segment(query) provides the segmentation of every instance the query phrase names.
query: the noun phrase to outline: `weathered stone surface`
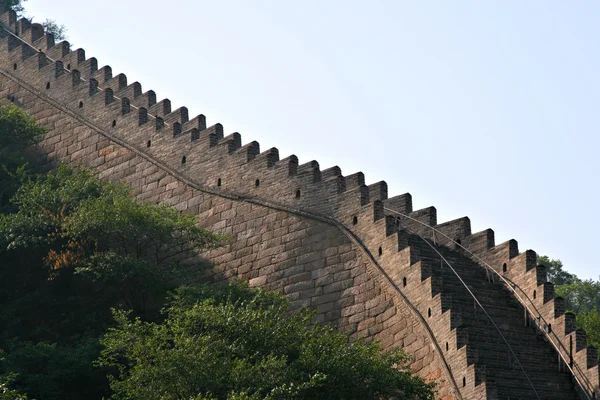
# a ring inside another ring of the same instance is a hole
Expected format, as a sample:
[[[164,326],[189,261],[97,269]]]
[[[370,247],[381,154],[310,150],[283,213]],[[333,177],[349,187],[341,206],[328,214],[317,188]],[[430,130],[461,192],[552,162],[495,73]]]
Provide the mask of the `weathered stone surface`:
[[[226,246],[189,259],[189,264],[209,259],[213,266],[207,278],[215,280],[246,279],[251,286],[280,291],[288,296],[294,307],[307,306],[316,309],[318,321],[332,324],[356,337],[380,341],[384,348],[401,347],[412,355],[412,368],[418,375],[438,381],[439,398],[535,398],[523,375],[512,365],[506,365],[508,348],[481,312],[473,309],[473,300],[447,268],[440,268],[440,257],[416,233],[434,240],[476,292],[494,317],[510,328],[505,332],[522,365],[527,366],[538,391],[548,398],[575,398],[575,390],[567,374],[558,372],[555,355],[548,344],[538,340],[536,333],[522,324],[523,311],[516,307],[498,284],[488,284],[484,270],[464,254],[451,251],[457,239],[497,270],[521,285],[528,294],[536,292],[535,305],[547,323],[551,323],[558,341],[581,343],[559,304],[553,300],[543,272],[531,264],[531,253],[519,256],[515,241],[494,247],[492,231],[471,235],[468,217],[438,225],[438,237],[432,237],[431,230],[415,220],[433,226],[438,222],[435,207],[413,211],[410,194],[387,199],[387,185],[382,182],[366,187],[362,173],[343,178],[338,168],[321,172],[316,162],[299,165],[295,155],[280,160],[276,148],[260,153],[257,142],[243,146],[239,133],[225,137],[220,124],[206,128],[204,115],[189,119],[185,107],[171,113],[169,100],[156,101],[155,92],[142,93],[140,84],[128,86],[124,74],[113,77],[109,67],[92,71],[83,51],[71,52],[62,44],[47,48],[36,42],[44,53],[24,53],[5,30],[0,29],[0,98],[20,106],[49,129],[37,151],[48,171],[60,163],[93,167],[103,179],[125,181],[141,201],[170,204],[182,212],[197,215],[199,223],[210,230],[228,235],[232,239]],[[597,356],[577,346],[573,359],[583,372],[578,378],[591,382],[589,393],[598,389]],[[412,217],[396,221],[397,214],[386,216],[385,205]],[[7,12],[0,17],[14,31]],[[99,82],[91,91],[89,81],[93,78]]]

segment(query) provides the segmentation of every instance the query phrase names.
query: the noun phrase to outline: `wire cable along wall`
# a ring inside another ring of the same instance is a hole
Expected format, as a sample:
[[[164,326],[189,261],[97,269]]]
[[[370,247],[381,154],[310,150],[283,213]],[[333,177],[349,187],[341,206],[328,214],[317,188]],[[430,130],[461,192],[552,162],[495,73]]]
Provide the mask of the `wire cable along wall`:
[[[548,324],[543,317],[532,303],[527,294],[516,284],[499,273],[485,261],[455,240],[437,229],[423,222],[392,209],[384,207],[384,210],[397,215],[397,221],[402,223],[404,218],[414,221],[431,230],[434,235],[440,235],[467,253],[475,260],[486,268],[486,273],[491,272],[501,280],[511,291],[530,315],[536,315],[537,327],[543,333],[558,353],[559,358],[570,371],[587,400],[592,400],[588,393],[594,393],[593,385],[589,381],[578,365],[565,357],[558,347],[562,347],[566,353],[567,350],[562,343],[553,332],[540,328],[542,321],[547,327]],[[421,235],[413,231],[405,224],[403,224],[404,229],[420,238],[431,247],[448,266],[484,313],[499,334],[513,356],[516,360],[521,370],[538,399],[540,398],[534,386],[515,353],[503,334],[484,307],[458,273],[441,253],[426,239]],[[573,367],[580,373],[575,374]],[[552,340],[551,333],[555,340]],[[530,304],[534,309],[530,309]]]

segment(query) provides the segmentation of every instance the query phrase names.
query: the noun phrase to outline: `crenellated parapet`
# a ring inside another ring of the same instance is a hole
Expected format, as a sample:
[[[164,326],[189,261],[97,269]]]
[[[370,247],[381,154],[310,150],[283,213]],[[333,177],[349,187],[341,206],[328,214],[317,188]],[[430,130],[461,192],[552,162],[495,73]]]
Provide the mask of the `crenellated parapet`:
[[[366,247],[373,253],[382,269],[395,283],[399,291],[409,300],[425,323],[430,327],[439,351],[446,359],[456,382],[465,398],[496,398],[496,388],[494,382],[486,382],[485,365],[479,363],[477,349],[469,344],[469,333],[460,311],[453,307],[453,295],[444,291],[444,278],[439,274],[440,265],[427,258],[423,258],[417,248],[411,244],[407,232],[397,228],[395,217],[385,215],[382,200],[378,200],[368,205],[354,210],[351,217],[352,231],[363,240]]]
[[[127,75],[121,74],[113,75],[111,66],[99,67],[96,58],[87,58],[83,49],[71,50],[67,41],[55,44],[51,35],[32,34],[42,26],[5,18],[13,32],[19,32],[19,38],[8,35],[1,40],[0,47],[8,55],[3,64],[38,90],[68,106],[86,118],[111,131],[152,156],[158,156],[172,167],[210,187],[241,191],[245,194],[259,197],[276,188],[281,194],[277,200],[288,205],[310,210],[323,215],[339,215],[348,204],[365,204],[370,201],[387,199],[387,184],[383,181],[365,187],[364,176],[360,173],[345,178],[337,167],[322,171],[317,161],[298,165],[298,159],[293,155],[280,160],[278,152],[275,148],[261,152],[257,141],[244,145],[238,132],[224,137],[222,124],[207,127],[205,116],[201,114],[190,119],[186,106],[172,111],[169,99],[158,100],[155,91],[143,92],[140,82],[128,83]],[[207,167],[221,169],[224,175],[216,178],[205,173]]]
[[[394,336],[392,312],[371,304],[372,298],[350,284],[349,271],[335,272],[341,283],[326,282],[327,262],[349,262],[332,249],[324,250],[325,262],[312,254],[316,239],[294,235],[309,229],[298,225],[298,232],[285,231],[290,241],[303,246],[306,255],[293,253],[287,261],[306,282],[270,283],[271,276],[286,274],[262,263],[278,261],[278,252],[287,252],[287,244],[279,243],[274,232],[263,243],[248,244],[246,236],[239,241],[260,251],[272,243],[275,250],[259,261],[250,259],[250,251],[240,245],[236,261],[256,270],[244,272],[252,283],[279,289],[302,303],[326,310],[334,305],[327,292],[332,287],[364,302],[340,306],[342,311],[322,311],[338,318],[352,333],[401,346],[414,356],[413,367],[427,372],[427,365],[441,364],[446,375],[440,376],[454,392],[453,398],[502,398],[503,393],[522,393],[522,398],[532,398],[516,365],[529,368],[540,392],[562,396],[572,388],[569,379],[535,367],[535,361],[558,360],[544,341],[526,348],[516,348],[521,360],[510,356],[501,336],[507,336],[509,345],[517,347],[519,334],[526,343],[534,343],[538,337],[550,342],[562,355],[590,398],[600,395],[597,350],[585,346],[585,332],[574,329],[574,316],[565,312],[563,299],[554,297],[554,286],[546,281],[545,269],[535,265],[535,252],[520,253],[514,240],[496,246],[492,229],[472,234],[469,217],[438,223],[435,206],[413,211],[411,194],[389,197],[386,181],[367,184],[363,172],[344,176],[338,166],[322,170],[317,160],[301,163],[294,154],[281,158],[276,147],[261,151],[258,141],[244,142],[238,132],[226,134],[221,123],[208,124],[203,113],[190,118],[187,107],[172,110],[170,99],[160,99],[153,90],[144,91],[140,82],[129,83],[127,75],[113,73],[111,66],[101,66],[94,57],[87,58],[84,49],[72,50],[68,42],[57,43],[39,24],[32,24],[9,11],[0,15],[0,73],[28,90],[29,109],[35,109],[37,101],[48,103],[101,136],[104,147],[87,145],[92,135],[73,130],[68,146],[53,146],[54,142],[66,140],[60,134],[49,139],[43,152],[47,162],[83,163],[98,170],[102,178],[126,179],[143,201],[165,201],[186,212],[193,212],[209,219],[218,228],[232,235],[235,223],[252,203],[333,226],[356,247],[357,258],[366,259],[385,295],[405,304],[427,339],[412,340],[412,336]],[[192,186],[198,192],[240,202],[239,213],[220,205],[202,206],[199,194],[188,194],[183,185]],[[499,330],[477,310],[461,282],[444,263],[447,259],[488,309]],[[239,222],[247,231],[283,230],[276,218],[261,227]],[[509,282],[510,295],[485,271],[490,267]],[[297,268],[300,259],[325,264],[312,271]],[[152,165],[151,171],[140,170],[134,156]],[[26,101],[8,90],[7,99],[20,105]],[[66,130],[49,116],[45,124],[51,129]],[[325,247],[330,237],[316,235]],[[231,260],[224,254],[217,254],[215,259]],[[517,300],[520,308],[514,307],[510,299]],[[120,151],[104,151],[120,145]]]
[[[547,281],[546,268],[536,263],[537,256],[535,252],[530,250],[520,253],[518,249],[518,244],[516,240],[510,240],[494,247],[493,233],[490,229],[479,234],[478,237],[492,236],[492,240],[483,245],[467,247],[479,260],[493,268],[513,285],[520,300],[526,310],[526,324],[534,326],[544,333],[544,337],[554,345],[577,377],[585,385],[592,399],[600,395],[600,382],[598,372],[598,356],[596,347],[586,345],[586,338],[585,331],[575,328],[575,314],[565,312],[564,299],[555,296],[554,285]]]

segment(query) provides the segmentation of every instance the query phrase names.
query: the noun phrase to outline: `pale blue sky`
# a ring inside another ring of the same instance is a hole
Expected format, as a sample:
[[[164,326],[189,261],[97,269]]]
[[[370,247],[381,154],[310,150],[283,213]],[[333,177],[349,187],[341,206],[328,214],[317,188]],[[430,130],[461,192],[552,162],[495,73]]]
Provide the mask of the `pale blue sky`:
[[[259,140],[262,150],[277,146],[282,158],[295,153],[302,163],[315,159],[323,169],[339,164],[344,174],[363,171],[369,184],[386,179],[390,196],[411,192],[415,209],[435,205],[439,222],[468,215],[474,232],[492,227],[498,244],[514,237],[522,250],[530,249],[563,260],[568,270],[584,278],[598,278],[600,271],[594,250],[599,242],[596,229],[600,224],[598,170],[600,84],[600,3],[596,1],[299,1],[154,1],[128,0],[121,2],[58,0],[30,0],[25,3],[29,15],[40,21],[48,17],[68,26],[71,43],[97,58],[100,66],[110,64],[114,73],[126,73],[130,82],[139,81],[144,90],[154,89],[159,98],[168,97],[175,107],[186,105],[191,117],[202,112],[210,125],[221,121],[227,133],[239,131],[244,142]]]

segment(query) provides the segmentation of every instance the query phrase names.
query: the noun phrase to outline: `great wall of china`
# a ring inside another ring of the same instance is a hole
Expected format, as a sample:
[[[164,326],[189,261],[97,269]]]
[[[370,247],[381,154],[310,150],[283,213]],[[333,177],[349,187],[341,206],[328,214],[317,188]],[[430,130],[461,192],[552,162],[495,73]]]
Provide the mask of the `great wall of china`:
[[[138,82],[130,83],[124,74],[113,75],[111,66],[98,67],[98,61],[80,49],[72,51],[68,42],[56,43],[40,26],[0,9],[0,101],[14,103],[35,117],[48,131],[37,149],[42,163],[51,166],[62,163],[92,167],[104,178],[126,182],[141,201],[170,203],[180,211],[197,215],[201,224],[212,231],[229,234],[231,244],[203,255],[213,263],[213,280],[240,278],[255,286],[281,291],[296,305],[316,308],[320,321],[334,324],[340,331],[380,341],[384,348],[399,346],[412,355],[412,368],[418,375],[437,381],[440,399],[596,399],[600,393],[597,350],[586,346],[585,332],[574,328],[574,315],[565,312],[564,300],[555,297],[553,284],[547,282],[545,268],[536,265],[536,254],[530,250],[520,253],[515,239],[495,246],[493,230],[472,233],[468,217],[438,224],[434,207],[413,211],[410,193],[388,198],[386,182],[366,185],[362,172],[344,177],[338,167],[321,170],[316,160],[301,165],[294,155],[281,159],[276,148],[261,152],[257,141],[244,144],[238,132],[226,136],[220,123],[207,128],[203,114],[190,119],[186,107],[172,110],[169,99],[158,100],[153,90],[144,91]]]

